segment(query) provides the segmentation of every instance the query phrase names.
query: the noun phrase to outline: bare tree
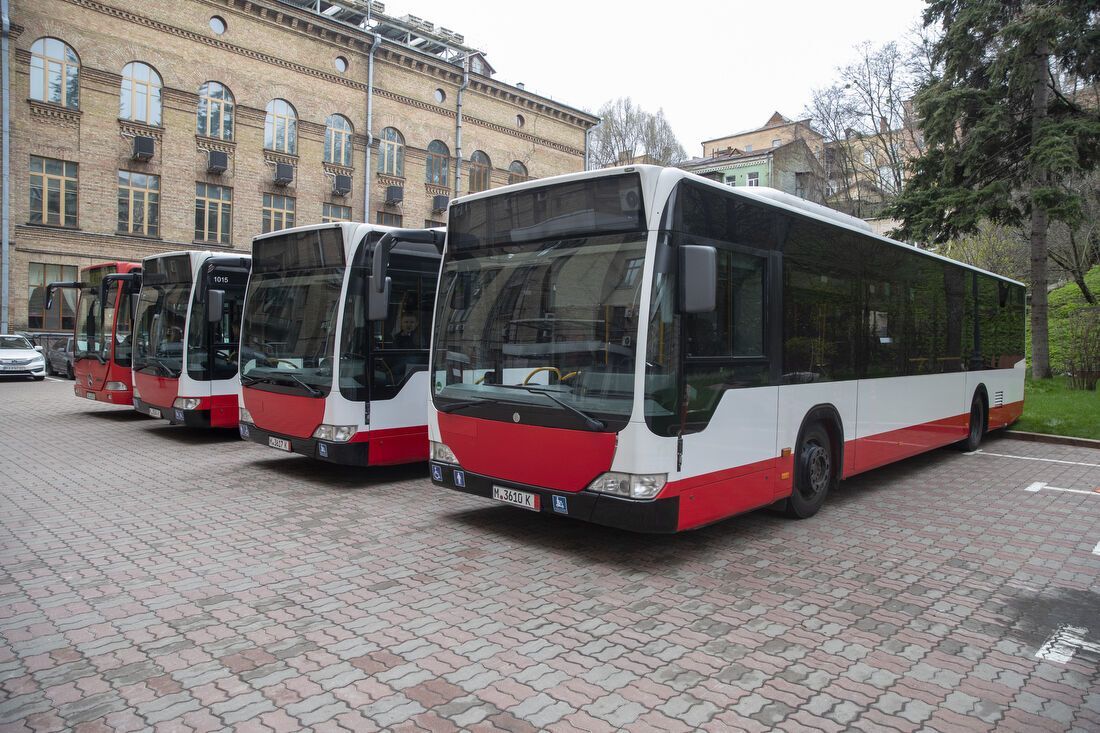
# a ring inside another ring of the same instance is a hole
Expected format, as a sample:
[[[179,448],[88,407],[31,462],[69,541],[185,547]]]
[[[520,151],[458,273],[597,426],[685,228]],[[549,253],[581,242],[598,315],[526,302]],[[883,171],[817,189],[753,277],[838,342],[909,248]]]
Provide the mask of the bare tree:
[[[1002,275],[1027,282],[1029,273],[1029,246],[1026,234],[1020,228],[986,221],[980,224],[976,232],[956,238],[934,249],[940,254]]]
[[[603,119],[593,132],[590,153],[592,163],[597,167],[605,167],[631,161],[639,155],[646,155],[656,163],[666,165],[682,161],[685,156],[684,150],[676,138],[662,111],[655,114],[649,113],[638,106],[627,96],[607,102],[597,114]]]
[[[848,213],[858,214],[856,169],[850,146],[843,144],[855,124],[856,111],[849,94],[842,85],[834,84],[828,87],[812,90],[810,101],[802,115],[811,119],[813,126],[825,137],[826,145],[823,162],[830,200]]]
[[[1056,221],[1051,223],[1048,236],[1048,254],[1051,261],[1076,283],[1086,301],[1097,306],[1097,297],[1088,286],[1085,277],[1091,268],[1100,264],[1100,173],[1093,172],[1088,175],[1068,176],[1062,184],[1080,198],[1082,210],[1079,215],[1067,221]]]

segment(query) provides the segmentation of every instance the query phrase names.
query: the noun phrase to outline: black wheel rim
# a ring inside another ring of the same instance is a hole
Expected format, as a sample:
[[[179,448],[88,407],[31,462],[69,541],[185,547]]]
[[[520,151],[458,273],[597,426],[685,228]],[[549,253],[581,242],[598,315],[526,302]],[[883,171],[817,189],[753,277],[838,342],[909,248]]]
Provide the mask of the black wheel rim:
[[[805,499],[813,499],[826,491],[831,480],[831,457],[828,449],[815,440],[806,444],[803,451],[803,463],[805,470],[805,478],[799,491]]]

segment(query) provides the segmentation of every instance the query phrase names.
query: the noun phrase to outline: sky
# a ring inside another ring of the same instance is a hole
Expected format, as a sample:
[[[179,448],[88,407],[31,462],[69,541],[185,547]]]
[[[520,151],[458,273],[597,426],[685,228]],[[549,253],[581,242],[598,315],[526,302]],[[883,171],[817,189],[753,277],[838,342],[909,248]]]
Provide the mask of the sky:
[[[412,14],[465,35],[466,44],[484,50],[500,81],[525,84],[527,90],[594,113],[608,100],[627,95],[650,113],[662,108],[689,156],[701,155],[701,141],[760,126],[777,110],[792,118],[802,113],[813,88],[825,86],[835,78],[837,67],[852,59],[854,45],[868,40],[876,45],[903,38],[918,19],[925,3],[919,0],[756,0],[636,2],[487,0],[468,2],[449,0],[385,0],[386,13],[397,16]]]

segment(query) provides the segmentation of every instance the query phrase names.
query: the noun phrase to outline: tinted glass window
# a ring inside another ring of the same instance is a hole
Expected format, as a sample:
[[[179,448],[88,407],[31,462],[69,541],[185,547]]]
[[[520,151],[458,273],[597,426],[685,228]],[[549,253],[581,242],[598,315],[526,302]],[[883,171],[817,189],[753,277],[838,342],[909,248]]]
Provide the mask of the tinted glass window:
[[[761,257],[720,249],[717,254],[718,275],[717,304],[714,312],[688,315],[685,320],[686,338],[686,356],[691,357],[739,357],[764,355],[765,286],[766,260]]]

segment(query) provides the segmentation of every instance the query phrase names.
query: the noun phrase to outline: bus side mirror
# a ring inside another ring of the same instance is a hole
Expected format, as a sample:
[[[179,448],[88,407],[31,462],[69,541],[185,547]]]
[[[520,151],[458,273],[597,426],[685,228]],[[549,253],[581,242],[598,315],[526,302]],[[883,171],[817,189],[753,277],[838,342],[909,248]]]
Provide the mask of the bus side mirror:
[[[216,323],[220,321],[223,313],[225,290],[210,289],[207,293],[207,321],[211,323]]]
[[[716,307],[717,273],[716,247],[703,245],[679,245],[679,304],[681,313],[704,313],[713,312]]]
[[[371,281],[368,286],[368,321],[384,321],[388,316],[391,287],[391,279],[388,275],[380,278],[377,274],[372,274]]]

